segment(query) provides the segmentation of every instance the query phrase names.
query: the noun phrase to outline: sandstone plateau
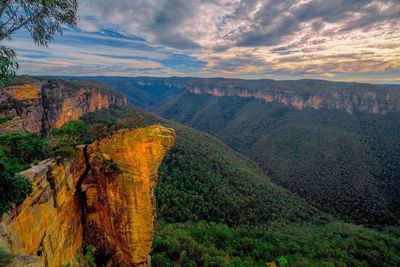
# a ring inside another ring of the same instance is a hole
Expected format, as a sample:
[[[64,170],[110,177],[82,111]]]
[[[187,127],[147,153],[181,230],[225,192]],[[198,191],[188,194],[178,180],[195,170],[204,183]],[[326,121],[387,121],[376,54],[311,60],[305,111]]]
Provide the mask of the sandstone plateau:
[[[253,90],[229,88],[209,88],[191,87],[190,92],[197,94],[207,94],[220,97],[225,96],[252,97],[260,99],[266,103],[277,103],[290,106],[297,109],[301,110],[305,108],[318,109],[325,108],[330,109],[343,110],[350,114],[358,112],[377,114],[386,114],[390,112],[400,112],[399,96],[399,92],[395,92],[374,90],[365,90],[365,92],[353,92],[350,90],[343,90],[329,91],[311,94],[305,93],[300,93],[295,90],[274,88],[265,88],[265,90]]]
[[[57,79],[49,79],[45,80],[37,79],[18,85],[9,86],[0,91],[0,117],[12,117],[11,121],[0,125],[0,131],[9,131],[24,130],[36,133],[44,133],[51,129],[60,127],[69,121],[78,119],[88,112],[92,112],[107,108],[111,106],[123,106],[127,105],[127,100],[123,95],[115,91],[109,90],[106,91],[93,85],[85,84],[76,84]]]
[[[153,192],[157,179],[157,170],[166,152],[175,142],[174,130],[160,126],[150,126],[145,128],[130,130],[123,130],[91,144],[80,147],[78,157],[73,160],[46,160],[21,173],[33,183],[34,192],[9,215],[4,216],[0,229],[0,245],[5,243],[13,254],[18,255],[16,261],[28,263],[32,266],[40,266],[59,267],[74,262],[77,255],[81,255],[85,246],[93,245],[98,266],[150,266],[150,255],[153,233],[153,221],[155,214],[155,200]]]
[[[283,80],[279,81],[270,79],[248,80],[229,78],[204,78],[182,77],[159,78],[149,77],[137,77],[124,79],[120,78],[119,83],[111,80],[108,84],[119,87],[123,90],[125,85],[131,85],[132,91],[141,90],[146,93],[150,92],[153,98],[169,98],[175,94],[179,94],[185,91],[196,94],[206,94],[219,97],[226,96],[248,98],[255,98],[267,103],[275,103],[292,107],[299,110],[307,108],[314,109],[330,109],[343,111],[350,114],[359,113],[386,114],[393,112],[400,112],[400,85],[392,84],[375,84],[344,82],[334,82],[330,81],[306,79],[300,80]],[[133,93],[128,90],[125,90],[128,95]],[[107,78],[102,80],[107,83]]]

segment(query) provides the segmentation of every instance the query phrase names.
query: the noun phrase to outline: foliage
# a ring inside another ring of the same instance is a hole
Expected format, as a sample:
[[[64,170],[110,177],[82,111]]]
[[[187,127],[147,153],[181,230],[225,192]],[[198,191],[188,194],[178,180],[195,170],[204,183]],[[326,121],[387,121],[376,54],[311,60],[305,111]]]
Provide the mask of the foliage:
[[[176,146],[168,152],[163,163],[159,169],[159,181],[155,191],[157,202],[157,215],[169,222],[177,222],[205,220],[225,223],[229,225],[267,223],[273,220],[302,221],[312,221],[319,222],[329,218],[300,199],[272,183],[253,162],[240,156],[215,139],[209,136],[184,127],[174,126],[177,134]]]
[[[214,135],[222,140],[232,148],[254,160],[274,182],[299,195],[313,205],[342,219],[373,226],[395,225],[400,222],[400,180],[396,178],[400,176],[400,114],[379,115],[375,114],[350,114],[335,110],[317,110],[305,109],[301,111],[279,104],[266,104],[261,100],[237,97],[215,97],[207,95],[198,95],[182,92],[163,99],[154,110],[161,115]]]
[[[18,30],[22,28],[26,29],[30,34],[35,43],[42,46],[47,46],[48,42],[52,41],[54,34],[58,33],[62,33],[61,28],[63,24],[75,25],[77,14],[77,0],[27,0],[5,1],[0,1],[0,42],[12,40],[12,35]],[[16,53],[10,49],[0,45],[0,88],[11,81],[14,76],[18,66],[16,62]]]
[[[0,266],[2,266],[4,264],[8,263],[13,257],[13,255],[5,251],[0,247]]]
[[[10,159],[14,158],[18,158],[21,163],[29,163],[35,160],[40,159],[44,157],[47,151],[47,147],[49,144],[47,140],[40,137],[32,133],[26,132],[16,132],[3,135],[0,135],[0,145],[3,149],[3,153],[6,157]]]
[[[95,248],[93,245],[87,245],[85,249],[85,253],[82,258],[82,256],[76,256],[77,267],[94,267],[96,266],[95,257],[95,253],[96,249]],[[71,263],[69,263],[64,267],[75,267],[75,265]]]
[[[3,46],[0,46],[0,89],[4,87],[4,86],[12,81],[15,76],[15,73],[18,68],[18,64],[16,61],[16,55],[14,51],[10,49]]]
[[[79,266],[84,267],[89,267],[96,266],[94,255],[95,255],[95,249],[93,245],[88,245],[85,250],[86,250],[85,254],[83,258],[77,257],[78,263],[79,261]]]
[[[20,175],[16,175],[12,172],[6,168],[6,167],[1,160],[0,163],[0,216],[4,213],[12,210],[13,204],[18,204],[24,200],[32,191],[32,187],[30,183]]]
[[[52,134],[53,134],[52,142],[54,154],[56,156],[67,157],[76,156],[76,151],[75,147],[81,144],[87,144],[92,142],[95,140],[93,136],[89,131],[89,127],[85,121],[81,120],[74,120],[76,121],[71,121],[65,124],[65,125],[58,129],[53,130]]]
[[[0,117],[0,124],[4,123],[8,121],[12,120],[13,117],[11,116],[8,116],[4,117]]]
[[[278,258],[277,257],[277,261],[276,259],[278,266],[284,267],[282,266],[287,266],[288,264],[288,259],[287,261],[286,257],[282,256]]]
[[[109,135],[116,131],[123,129],[131,129],[135,128],[142,127],[146,124],[146,119],[144,116],[137,113],[133,110],[129,108],[115,108],[111,109],[105,110],[99,112],[95,112],[86,114],[83,118],[89,125],[89,131],[95,136],[99,138]]]
[[[14,204],[18,204],[24,200],[32,191],[32,187],[30,183],[21,176],[16,174],[30,167],[30,163],[43,159],[48,155],[48,149],[49,141],[32,133],[24,132],[16,132],[14,133],[0,135],[0,215],[11,210]]]
[[[195,224],[191,223],[165,224],[159,223],[156,228],[156,234],[153,244],[152,266],[268,266],[268,263],[274,262],[279,266],[397,266],[400,262],[400,240],[379,232],[358,226],[336,222],[325,225],[273,224],[267,228],[262,226],[231,228],[222,224],[200,222]]]

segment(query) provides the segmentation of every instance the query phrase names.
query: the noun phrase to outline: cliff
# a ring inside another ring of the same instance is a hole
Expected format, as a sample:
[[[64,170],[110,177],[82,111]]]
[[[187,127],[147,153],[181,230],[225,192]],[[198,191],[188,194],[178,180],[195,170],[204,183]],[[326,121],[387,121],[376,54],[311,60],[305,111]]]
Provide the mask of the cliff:
[[[242,86],[236,86],[235,83],[227,84],[219,84],[217,83],[213,86],[205,86],[198,83],[189,84],[187,88],[191,92],[197,94],[207,94],[215,96],[226,96],[249,97],[260,99],[266,103],[277,103],[290,106],[297,109],[301,110],[305,108],[318,109],[324,108],[329,109],[342,110],[350,114],[355,113],[387,114],[387,113],[400,111],[400,89],[395,89],[379,88],[379,86],[367,85],[363,88],[361,83],[357,85],[361,87],[353,88],[349,82],[344,86],[339,88],[325,87],[322,84],[320,88],[308,88],[296,89],[296,85],[288,86],[289,85],[282,86],[278,84],[272,85],[267,85],[263,88],[255,89],[251,87],[251,80],[246,88]]]
[[[28,82],[7,87],[0,91],[0,117],[12,117],[14,120],[0,126],[3,131],[10,130],[25,130],[36,133],[46,132],[51,129],[60,127],[69,121],[78,119],[88,112],[92,112],[113,106],[123,106],[127,105],[127,100],[123,95],[115,91],[98,87],[94,84],[80,84],[67,82],[59,79],[33,79]]]
[[[20,255],[16,260],[25,255],[29,255],[28,260],[40,262],[46,266],[62,266],[75,261],[75,256],[82,254],[82,248],[88,245],[94,245],[96,253],[95,255],[98,266],[149,266],[153,232],[153,221],[155,213],[155,201],[153,193],[157,178],[157,170],[166,152],[175,142],[174,130],[158,126],[151,126],[142,129],[124,130],[89,145],[81,147],[79,154],[75,160],[65,161],[46,160],[21,174],[31,181],[34,189],[33,193],[9,215],[3,217],[1,240],[8,245],[13,254]]]
[[[155,77],[103,77],[98,80],[125,93],[130,100],[136,104],[152,109],[161,106],[183,92],[188,91],[195,94],[207,94],[215,96],[232,96],[259,99],[266,103],[276,103],[289,106],[301,110],[305,108],[318,109],[332,109],[344,111],[350,114],[359,113],[386,114],[392,112],[400,112],[400,84],[372,84],[305,79],[301,80],[283,80],[279,81],[270,79],[251,80],[224,78],[204,78],[182,77],[159,78]]]

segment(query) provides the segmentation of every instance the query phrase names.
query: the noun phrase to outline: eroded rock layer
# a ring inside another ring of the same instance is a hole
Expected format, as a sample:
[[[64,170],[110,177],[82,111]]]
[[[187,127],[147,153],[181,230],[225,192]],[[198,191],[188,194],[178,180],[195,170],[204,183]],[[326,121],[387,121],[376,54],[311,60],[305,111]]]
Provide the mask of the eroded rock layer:
[[[175,138],[173,130],[156,126],[133,131],[123,131],[108,138],[103,139],[88,146],[87,153],[90,170],[82,185],[86,200],[86,209],[85,232],[86,243],[95,244],[98,251],[111,266],[128,266],[147,265],[148,257],[150,253],[153,233],[153,220],[155,213],[155,200],[153,192],[157,178],[157,171],[166,151],[174,144]]]
[[[377,114],[386,114],[390,112],[400,112],[400,103],[399,105],[400,94],[398,91],[390,90],[378,90],[368,89],[361,91],[355,92],[350,89],[340,90],[329,90],[311,93],[304,93],[289,89],[273,88],[266,87],[264,90],[252,90],[232,88],[221,88],[215,87],[211,88],[203,87],[190,87],[190,92],[197,94],[209,94],[215,96],[226,96],[253,97],[262,100],[267,103],[277,103],[291,106],[294,108],[301,110],[305,108],[318,109],[325,108],[330,109],[343,110],[350,114],[358,112]]]
[[[153,192],[157,178],[157,170],[166,152],[175,142],[174,130],[159,126],[152,126],[141,129],[122,131],[82,148],[77,158],[73,161],[62,161],[46,160],[21,174],[32,182],[34,190],[30,196],[9,215],[2,219],[5,239],[14,254],[36,257],[46,266],[63,266],[74,261],[76,256],[82,254],[82,248],[92,244],[96,250],[96,261],[101,266],[149,266],[153,232],[153,221],[155,213],[155,202]]]
[[[120,89],[125,92],[135,101],[135,97],[138,92],[142,91],[152,101],[146,100],[142,103],[138,101],[139,104],[152,108],[154,104],[165,99],[169,99],[172,95],[181,94],[182,91],[188,91],[195,94],[206,94],[219,97],[226,96],[231,96],[247,98],[256,98],[266,103],[275,103],[290,106],[300,110],[305,108],[318,109],[330,109],[343,111],[350,114],[355,113],[362,113],[385,114],[392,112],[400,112],[400,85],[396,84],[375,84],[344,82],[337,82],[307,79],[301,80],[284,80],[280,81],[268,79],[252,80],[248,80],[229,78],[204,78],[182,77],[159,78],[155,77],[136,77],[132,78],[103,78],[101,81]],[[125,86],[132,88],[132,90],[127,90]],[[139,100],[143,95],[137,94]]]
[[[109,90],[105,91],[90,85],[78,85],[57,79],[50,79],[48,80],[35,80],[25,84],[11,86],[7,87],[0,91],[0,117],[18,117],[22,122],[22,129],[35,133],[46,132],[51,129],[60,127],[69,121],[78,119],[88,112],[92,112],[113,106],[123,106],[127,105],[127,101],[125,97],[117,92]],[[4,131],[10,127],[3,128]]]

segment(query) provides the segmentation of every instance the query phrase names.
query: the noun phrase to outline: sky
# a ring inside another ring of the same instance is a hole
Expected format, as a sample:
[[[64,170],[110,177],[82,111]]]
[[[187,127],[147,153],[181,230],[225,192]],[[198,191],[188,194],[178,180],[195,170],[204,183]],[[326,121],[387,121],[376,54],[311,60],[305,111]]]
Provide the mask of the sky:
[[[400,0],[203,0],[79,0],[79,20],[76,27],[64,27],[63,36],[57,36],[47,48],[35,46],[26,31],[17,32],[9,46],[16,50],[20,66],[19,73],[37,75],[71,75],[92,76],[96,75],[119,76],[181,76],[220,77],[291,79],[311,78],[379,83],[400,83]]]

